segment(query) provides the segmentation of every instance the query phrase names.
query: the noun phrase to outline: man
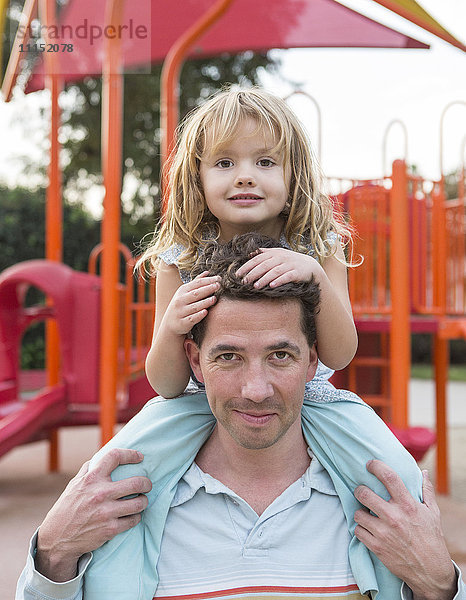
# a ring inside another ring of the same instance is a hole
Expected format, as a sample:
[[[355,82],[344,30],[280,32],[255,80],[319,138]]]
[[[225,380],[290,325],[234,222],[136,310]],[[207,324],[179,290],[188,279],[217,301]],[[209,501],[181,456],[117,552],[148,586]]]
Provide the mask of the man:
[[[313,378],[317,364],[314,316],[318,302],[318,289],[312,284],[290,284],[272,292],[255,291],[226,272],[221,295],[206,319],[193,329],[192,338],[185,341],[185,350],[196,378],[205,384],[209,404],[218,424],[175,487],[161,540],[141,538],[134,553],[149,552],[148,545],[160,543],[156,597],[170,598],[271,597],[297,597],[361,599],[348,557],[350,541],[342,505],[329,476],[310,451],[303,435],[300,416],[306,382]],[[79,598],[79,576],[90,558],[83,555],[139,521],[138,513],[148,504],[144,496],[119,500],[124,495],[149,493],[150,483],[142,477],[110,482],[110,473],[117,464],[141,460],[133,451],[113,450],[90,472],[81,471],[47,517],[39,532],[34,573],[31,556],[19,588],[18,598]],[[446,600],[465,600],[464,588],[447,552],[440,529],[438,510],[430,483],[425,479],[423,505],[412,498],[397,475],[380,461],[372,461],[367,469],[385,485],[392,499],[386,501],[363,485],[355,491],[359,501],[373,512],[358,510],[356,534],[410,589],[404,586],[402,598]],[[134,578],[137,563],[124,565]],[[143,517],[148,520],[155,510],[153,502]],[[115,597],[131,598],[115,590]],[[232,258],[224,254],[226,267]],[[117,545],[128,541],[119,537]]]

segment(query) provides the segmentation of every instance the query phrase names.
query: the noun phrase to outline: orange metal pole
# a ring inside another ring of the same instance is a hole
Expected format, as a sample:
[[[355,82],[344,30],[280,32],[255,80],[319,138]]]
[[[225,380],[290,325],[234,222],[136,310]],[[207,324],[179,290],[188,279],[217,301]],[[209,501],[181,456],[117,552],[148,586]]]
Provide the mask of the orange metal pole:
[[[4,77],[2,83],[1,92],[4,100],[7,102],[11,100],[12,92],[15,85],[18,74],[19,66],[20,61],[25,57],[20,51],[20,44],[26,44],[29,38],[28,29],[37,11],[37,0],[26,0],[22,12],[18,28],[7,65]]]
[[[161,127],[162,131],[161,162],[163,167],[174,145],[175,130],[179,120],[179,92],[178,85],[181,66],[185,56],[192,44],[215,22],[221,17],[231,4],[233,0],[219,0],[203,14],[201,18],[179,37],[168,52],[163,65],[161,77]],[[163,213],[165,205],[164,200]]]
[[[390,343],[390,375],[392,406],[392,421],[395,426],[405,429],[408,425],[408,386],[410,374],[410,316],[409,293],[409,219],[407,189],[407,175],[405,161],[397,160],[393,164],[391,199],[390,281],[392,310],[392,317]]]
[[[421,224],[419,220],[419,202],[416,196],[415,189],[417,185],[416,181],[412,179],[413,187],[411,202],[412,210],[412,221],[413,241],[411,257],[412,271],[412,277],[411,288],[412,292],[411,303],[414,313],[420,305],[420,265],[419,242],[419,237]]]
[[[102,223],[102,241],[103,247],[101,263],[102,279],[101,316],[100,386],[99,393],[101,411],[100,415],[101,437],[102,444],[106,443],[113,435],[116,418],[116,399],[118,375],[118,342],[119,296],[118,290],[119,274],[120,204],[122,161],[123,92],[123,79],[121,70],[121,52],[120,41],[116,35],[115,38],[106,37],[102,81],[102,165],[105,189],[104,212]],[[106,24],[118,30],[123,14],[124,0],[106,0]]]
[[[436,431],[437,439],[436,462],[436,475],[437,491],[442,494],[449,494],[448,454],[448,435],[447,412],[447,395],[446,390],[447,386],[449,355],[449,341],[440,337],[437,332],[434,339],[434,355],[435,377],[436,401]]]
[[[444,178],[442,174],[438,193],[433,194],[434,207],[436,207],[436,217],[434,221],[436,229],[436,238],[438,246],[434,251],[433,258],[436,264],[435,271],[437,275],[437,284],[435,292],[436,307],[441,315],[445,315],[446,311],[447,289],[446,290],[447,278],[447,263],[448,247],[446,213],[446,199]]]
[[[434,339],[434,357],[436,404],[436,423],[437,445],[436,461],[437,477],[437,490],[441,493],[446,495],[449,491],[448,456],[447,392],[449,353],[449,339],[441,338],[438,332]],[[435,237],[437,247],[433,247],[433,271],[435,275],[434,303],[439,312],[441,317],[446,315],[446,307],[447,291],[446,287],[447,271],[447,257],[446,208],[445,204],[446,200],[444,176],[442,172],[438,193],[433,193],[433,198]]]
[[[50,161],[48,169],[48,185],[46,193],[46,259],[61,262],[63,253],[63,218],[61,184],[61,175],[59,163],[60,145],[58,139],[60,120],[60,111],[58,100],[62,85],[59,73],[57,53],[44,53],[45,75],[45,88],[50,91],[51,99],[50,152]],[[56,321],[48,320],[46,324],[46,358],[47,382],[49,386],[58,385],[60,378],[60,346],[59,333]],[[56,22],[56,0],[39,0],[40,17],[44,32],[45,44],[50,43],[49,33]],[[58,429],[50,432],[49,441],[49,471],[58,471],[59,464]]]

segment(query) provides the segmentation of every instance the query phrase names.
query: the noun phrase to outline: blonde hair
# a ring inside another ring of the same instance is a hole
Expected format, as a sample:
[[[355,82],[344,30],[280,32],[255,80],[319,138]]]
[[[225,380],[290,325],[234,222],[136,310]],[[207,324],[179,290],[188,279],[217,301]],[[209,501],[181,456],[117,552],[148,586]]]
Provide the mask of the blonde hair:
[[[248,118],[257,122],[257,129],[271,135],[276,142],[274,151],[284,156],[284,169],[289,168],[291,174],[289,196],[286,208],[284,234],[288,243],[293,250],[304,253],[308,252],[308,244],[313,247],[319,261],[335,253],[337,247],[329,238],[329,232],[339,235],[345,244],[351,241],[352,235],[351,228],[334,208],[331,200],[322,190],[322,176],[317,161],[313,156],[309,139],[299,120],[283,100],[261,89],[246,89],[227,89],[216,94],[186,117],[178,129],[178,143],[169,161],[167,210],[146,249],[138,261],[137,268],[150,263],[150,273],[156,272],[159,255],[175,244],[179,244],[185,248],[178,262],[179,269],[189,270],[193,267],[199,252],[208,240],[218,239],[220,232],[218,221],[206,205],[200,177],[200,162],[206,151],[213,152],[233,139],[239,126]]]

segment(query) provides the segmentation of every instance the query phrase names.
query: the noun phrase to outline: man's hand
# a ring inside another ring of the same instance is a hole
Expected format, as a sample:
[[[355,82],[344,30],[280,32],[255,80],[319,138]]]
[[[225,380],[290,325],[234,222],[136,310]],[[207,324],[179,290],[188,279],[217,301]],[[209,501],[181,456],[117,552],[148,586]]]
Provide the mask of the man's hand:
[[[359,486],[355,491],[355,496],[368,510],[361,509],[355,512],[355,520],[358,524],[355,530],[356,537],[381,560],[388,569],[406,583],[412,591],[415,600],[453,600],[457,589],[457,577],[446,546],[440,522],[440,512],[436,502],[433,487],[427,475],[427,471],[423,471],[423,503],[416,501],[407,490],[399,476],[389,467],[379,460],[368,461],[367,469],[383,483],[392,498],[387,502],[365,486]]]
[[[85,463],[77,474],[69,483],[63,493],[49,512],[39,529],[35,562],[38,571],[53,581],[60,582],[68,581],[76,576],[78,559],[84,554],[94,550],[116,535],[133,527],[141,520],[141,513],[149,503],[144,493],[150,492],[152,485],[148,478],[140,476],[113,482],[110,475],[117,466],[124,464],[139,463],[144,458],[139,451],[128,449],[112,449],[97,463],[96,467],[89,471],[89,462]],[[130,498],[123,497],[136,495]]]

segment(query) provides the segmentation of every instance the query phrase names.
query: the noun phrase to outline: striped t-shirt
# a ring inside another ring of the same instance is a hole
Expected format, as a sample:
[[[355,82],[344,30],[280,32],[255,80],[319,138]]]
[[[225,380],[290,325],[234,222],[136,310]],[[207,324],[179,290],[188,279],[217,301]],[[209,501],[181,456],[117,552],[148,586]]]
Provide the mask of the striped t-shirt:
[[[315,457],[302,477],[285,490],[260,516],[240,497],[220,482],[204,472],[194,463],[179,483],[168,516],[162,542],[158,566],[159,584],[155,598],[159,600],[248,599],[260,600],[323,599],[368,600],[359,593],[348,560],[348,546],[350,539],[341,505],[330,478]]]

